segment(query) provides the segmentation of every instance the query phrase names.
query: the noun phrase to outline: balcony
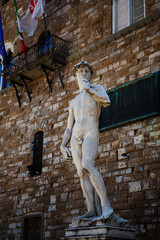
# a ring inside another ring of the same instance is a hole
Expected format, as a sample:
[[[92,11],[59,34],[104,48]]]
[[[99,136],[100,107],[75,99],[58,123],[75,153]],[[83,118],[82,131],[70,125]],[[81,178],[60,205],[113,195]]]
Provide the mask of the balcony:
[[[63,89],[64,86],[61,75],[60,69],[59,67],[65,65],[65,60],[68,54],[68,42],[62,39],[55,35],[49,35],[47,42],[46,40],[39,42],[39,41],[34,45],[29,48],[26,53],[24,52],[20,53],[13,57],[7,66],[3,71],[3,75],[8,81],[15,89],[17,98],[20,106],[20,98],[18,94],[18,90],[15,85],[25,86],[28,96],[31,102],[31,97],[29,91],[27,83],[45,75],[51,93],[52,91],[51,84],[48,77],[49,73],[53,71],[57,71]]]

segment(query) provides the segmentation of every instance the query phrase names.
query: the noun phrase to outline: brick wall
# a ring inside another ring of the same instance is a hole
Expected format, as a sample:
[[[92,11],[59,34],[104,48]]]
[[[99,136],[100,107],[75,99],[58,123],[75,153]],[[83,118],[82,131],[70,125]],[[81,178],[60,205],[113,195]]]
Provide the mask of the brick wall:
[[[49,31],[69,41],[69,54],[66,65],[61,68],[65,88],[62,90],[57,72],[49,75],[53,90],[50,94],[46,80],[43,76],[28,85],[31,92],[32,101],[30,104],[24,88],[20,88],[22,107],[19,109],[14,89],[10,87],[0,92],[0,216],[0,239],[21,239],[23,224],[23,217],[29,214],[41,213],[44,217],[43,226],[43,233],[44,239],[58,239],[64,234],[63,230],[67,228],[72,218],[83,213],[85,209],[84,202],[78,176],[75,167],[71,161],[65,161],[59,149],[67,122],[69,101],[78,94],[78,87],[72,75],[73,65],[82,60],[86,60],[94,66],[93,82],[103,85],[107,90],[138,78],[160,70],[159,57],[159,40],[158,31],[160,23],[158,18],[149,18],[150,14],[154,14],[159,7],[158,1],[147,1],[146,7],[147,19],[143,23],[111,36],[111,1],[84,1],[80,0],[64,1],[49,1],[45,7],[47,16],[46,18]],[[100,134],[100,143],[96,160],[96,166],[102,174],[105,182],[108,195],[116,214],[129,220],[136,228],[141,239],[155,239],[160,235],[159,228],[159,202],[160,174],[159,165],[160,137],[160,117],[152,117],[147,119],[108,130]],[[44,131],[43,163],[42,176],[29,177],[27,173],[27,166],[32,164],[33,151],[32,151],[34,135],[39,130]],[[13,2],[9,1],[1,10],[4,30],[4,39],[13,42],[16,31],[16,20]],[[43,30],[43,23],[40,19],[38,28],[34,36],[25,40],[28,46],[35,43]],[[20,17],[23,16],[29,1],[17,1],[17,6],[20,11]],[[17,41],[15,52],[19,51],[21,42]],[[130,157],[121,157],[122,152],[128,153]]]

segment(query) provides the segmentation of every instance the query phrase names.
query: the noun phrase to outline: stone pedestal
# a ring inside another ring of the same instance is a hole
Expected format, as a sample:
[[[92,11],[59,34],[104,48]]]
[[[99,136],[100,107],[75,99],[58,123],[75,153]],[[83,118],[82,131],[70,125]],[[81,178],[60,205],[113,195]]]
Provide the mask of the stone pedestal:
[[[82,240],[88,240],[92,239],[96,240],[115,239],[113,240],[120,239],[135,239],[135,230],[131,229],[130,225],[127,220],[121,218],[115,215],[114,215],[109,218],[110,219],[104,219],[106,220],[96,218],[84,219],[78,219],[78,218],[72,221],[72,223],[69,227],[69,228],[65,230],[65,238],[63,239]]]

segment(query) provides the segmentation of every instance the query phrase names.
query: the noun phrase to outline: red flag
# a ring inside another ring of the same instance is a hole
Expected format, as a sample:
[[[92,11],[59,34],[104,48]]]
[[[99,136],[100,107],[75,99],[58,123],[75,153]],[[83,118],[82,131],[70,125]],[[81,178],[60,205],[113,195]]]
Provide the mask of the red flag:
[[[38,22],[38,17],[42,16],[44,12],[43,0],[31,0],[26,14],[22,19],[20,23],[21,27],[21,28],[24,32],[28,33],[28,36],[33,36],[33,35],[36,30]]]
[[[23,52],[27,53],[28,49],[29,48],[25,45],[22,33],[20,32],[19,31],[19,36],[21,40],[21,52]]]

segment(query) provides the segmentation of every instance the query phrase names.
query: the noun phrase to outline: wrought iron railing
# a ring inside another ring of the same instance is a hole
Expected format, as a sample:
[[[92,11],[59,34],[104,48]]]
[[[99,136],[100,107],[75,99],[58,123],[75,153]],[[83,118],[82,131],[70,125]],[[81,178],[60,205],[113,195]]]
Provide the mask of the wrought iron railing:
[[[65,60],[65,59],[68,54],[68,42],[57,36],[53,34],[49,36],[47,41],[44,40],[44,41],[39,42],[32,46],[28,48],[27,52],[25,52],[19,53],[12,58],[10,62],[5,68],[3,71],[6,77],[6,75],[10,75],[15,72],[20,70],[27,66],[31,65],[32,64],[43,57],[44,56],[51,54],[56,56],[57,57],[61,60]]]

